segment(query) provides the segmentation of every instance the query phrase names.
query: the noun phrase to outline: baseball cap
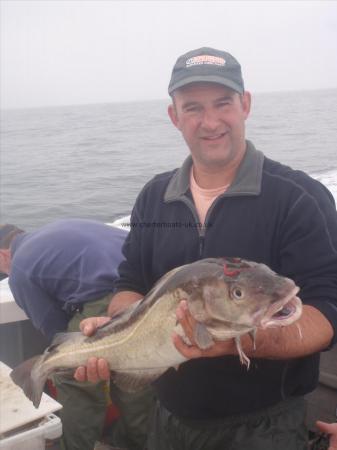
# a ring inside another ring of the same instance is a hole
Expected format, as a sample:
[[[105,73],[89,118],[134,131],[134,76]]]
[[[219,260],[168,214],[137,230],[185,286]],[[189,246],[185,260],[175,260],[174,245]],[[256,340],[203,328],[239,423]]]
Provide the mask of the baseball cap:
[[[170,95],[175,90],[191,83],[200,82],[208,82],[221,84],[232,89],[241,94],[244,92],[244,84],[241,71],[241,67],[238,62],[230,53],[207,47],[202,47],[191,51],[179,57],[176,62],[173,69],[169,86],[168,91]]]

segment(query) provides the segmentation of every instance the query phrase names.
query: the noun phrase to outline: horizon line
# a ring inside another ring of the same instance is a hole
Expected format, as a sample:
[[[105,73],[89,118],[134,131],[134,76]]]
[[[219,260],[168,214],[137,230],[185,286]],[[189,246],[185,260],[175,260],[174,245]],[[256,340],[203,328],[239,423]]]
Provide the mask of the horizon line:
[[[85,106],[89,106],[109,104],[116,104],[139,103],[144,103],[158,101],[170,101],[170,97],[164,98],[141,99],[133,100],[129,100],[107,101],[101,101],[77,103],[59,104],[38,105],[32,106],[23,106],[5,107],[3,108],[0,103],[0,111],[2,112],[18,110],[37,109],[57,108],[68,107]],[[337,86],[333,87],[315,88],[295,89],[287,89],[275,91],[253,91],[247,90],[253,94],[251,95],[276,94],[302,92],[324,91],[331,90],[337,90]]]

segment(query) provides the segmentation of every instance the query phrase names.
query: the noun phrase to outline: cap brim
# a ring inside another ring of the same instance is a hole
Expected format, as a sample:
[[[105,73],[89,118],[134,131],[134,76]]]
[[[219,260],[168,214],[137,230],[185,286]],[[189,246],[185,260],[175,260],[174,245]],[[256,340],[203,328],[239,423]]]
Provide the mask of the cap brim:
[[[243,94],[244,90],[243,86],[241,86],[231,80],[221,77],[212,75],[214,76],[194,76],[185,78],[177,82],[171,86],[169,86],[168,93],[170,94],[177,89],[192,83],[203,82],[220,84],[227,87],[232,89],[241,94]]]

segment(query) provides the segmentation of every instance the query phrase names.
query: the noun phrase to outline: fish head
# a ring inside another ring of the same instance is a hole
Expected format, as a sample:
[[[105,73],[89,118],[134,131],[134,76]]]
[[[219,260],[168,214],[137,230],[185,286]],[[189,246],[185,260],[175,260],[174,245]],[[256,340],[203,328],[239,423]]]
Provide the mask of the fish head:
[[[230,259],[220,259],[218,266],[213,275],[208,274],[205,278],[199,280],[198,297],[202,298],[203,310],[201,315],[199,304],[199,313],[194,313],[196,303],[191,302],[191,313],[195,316],[196,320],[200,320],[207,325],[224,323],[238,330],[260,328],[289,325],[300,317],[302,310],[302,305],[300,300],[297,296],[299,289],[291,279],[278,275],[265,265],[237,258]]]

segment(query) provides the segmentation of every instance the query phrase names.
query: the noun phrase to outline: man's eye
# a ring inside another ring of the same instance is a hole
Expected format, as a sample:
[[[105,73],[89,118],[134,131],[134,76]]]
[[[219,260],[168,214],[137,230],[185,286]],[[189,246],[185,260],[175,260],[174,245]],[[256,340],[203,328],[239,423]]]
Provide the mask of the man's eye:
[[[225,107],[230,105],[230,102],[229,101],[225,101],[220,103],[219,102],[218,107],[222,108],[220,107]]]
[[[191,112],[191,113],[195,112],[199,112],[200,108],[199,108],[195,106],[196,107],[189,107],[184,110],[187,112]]]

